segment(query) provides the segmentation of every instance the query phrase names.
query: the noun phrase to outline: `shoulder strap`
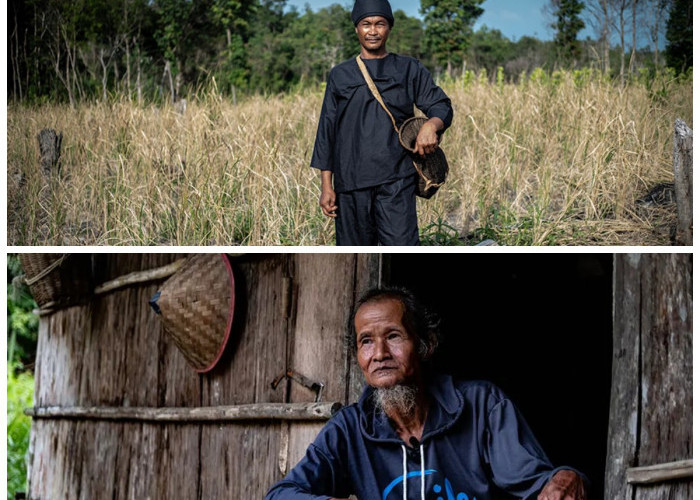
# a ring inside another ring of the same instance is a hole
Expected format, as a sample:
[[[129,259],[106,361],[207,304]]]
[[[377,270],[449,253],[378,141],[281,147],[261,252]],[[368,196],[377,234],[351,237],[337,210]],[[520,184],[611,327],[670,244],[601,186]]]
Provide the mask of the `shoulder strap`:
[[[385,104],[368,71],[359,54],[356,58],[356,61],[369,87],[371,92],[376,99],[389,116],[392,122],[394,128],[398,135],[399,132],[396,123],[393,116]]]

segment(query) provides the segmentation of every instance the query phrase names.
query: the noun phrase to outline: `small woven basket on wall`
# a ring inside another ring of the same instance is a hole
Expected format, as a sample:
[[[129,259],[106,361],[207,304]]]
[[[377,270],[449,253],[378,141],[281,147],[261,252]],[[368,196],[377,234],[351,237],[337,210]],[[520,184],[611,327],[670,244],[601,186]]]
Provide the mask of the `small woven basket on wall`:
[[[45,309],[54,309],[79,303],[91,295],[93,290],[91,272],[91,256],[87,254],[57,254],[23,253],[19,257],[25,276],[25,281],[29,287],[33,297],[40,308]]]
[[[235,291],[233,271],[227,254],[198,254],[190,257],[180,270],[166,281],[150,302],[154,310],[159,314],[165,329],[191,366],[201,373],[212,370],[221,357],[229,337],[233,320],[235,300]]]

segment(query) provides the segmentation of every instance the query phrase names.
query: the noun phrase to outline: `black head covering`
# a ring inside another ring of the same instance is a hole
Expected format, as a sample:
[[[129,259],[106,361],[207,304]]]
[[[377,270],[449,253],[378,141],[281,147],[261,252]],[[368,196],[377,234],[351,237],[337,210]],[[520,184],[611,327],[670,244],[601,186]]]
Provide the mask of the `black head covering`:
[[[375,16],[381,16],[387,19],[392,28],[394,24],[394,19],[391,7],[388,0],[357,0],[354,5],[351,15],[353,23],[356,26],[360,21],[366,17]]]

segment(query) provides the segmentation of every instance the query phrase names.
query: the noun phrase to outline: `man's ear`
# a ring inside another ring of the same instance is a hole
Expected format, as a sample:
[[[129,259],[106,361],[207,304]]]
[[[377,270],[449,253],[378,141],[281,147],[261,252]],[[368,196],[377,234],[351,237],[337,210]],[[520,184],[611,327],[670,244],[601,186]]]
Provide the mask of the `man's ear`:
[[[426,349],[425,353],[423,356],[423,360],[427,361],[432,357],[437,347],[438,340],[436,333],[430,332],[428,337],[428,341],[425,345]]]

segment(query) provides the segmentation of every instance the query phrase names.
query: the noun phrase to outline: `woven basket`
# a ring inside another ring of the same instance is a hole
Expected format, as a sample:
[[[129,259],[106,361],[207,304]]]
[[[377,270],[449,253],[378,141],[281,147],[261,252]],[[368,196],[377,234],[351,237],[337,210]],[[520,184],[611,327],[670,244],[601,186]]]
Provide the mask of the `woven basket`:
[[[431,198],[445,182],[449,169],[448,162],[442,149],[438,147],[435,151],[422,157],[416,154],[412,154],[413,163],[418,173],[418,182],[417,195],[424,198]],[[399,131],[399,140],[403,147],[409,151],[413,151],[418,133],[420,129],[427,120],[425,117],[413,117],[406,120],[402,125]]]
[[[29,287],[33,297],[39,307],[46,309],[54,309],[75,304],[83,301],[92,294],[91,263],[91,256],[87,254],[54,254],[22,253],[19,257],[25,276],[25,281]]]
[[[180,270],[164,283],[160,290],[150,301],[153,308],[160,316],[166,331],[173,340],[188,362],[196,371],[203,373],[212,370],[222,356],[230,334],[234,312],[235,297],[234,276],[228,256],[224,254],[198,254],[189,258]]]

